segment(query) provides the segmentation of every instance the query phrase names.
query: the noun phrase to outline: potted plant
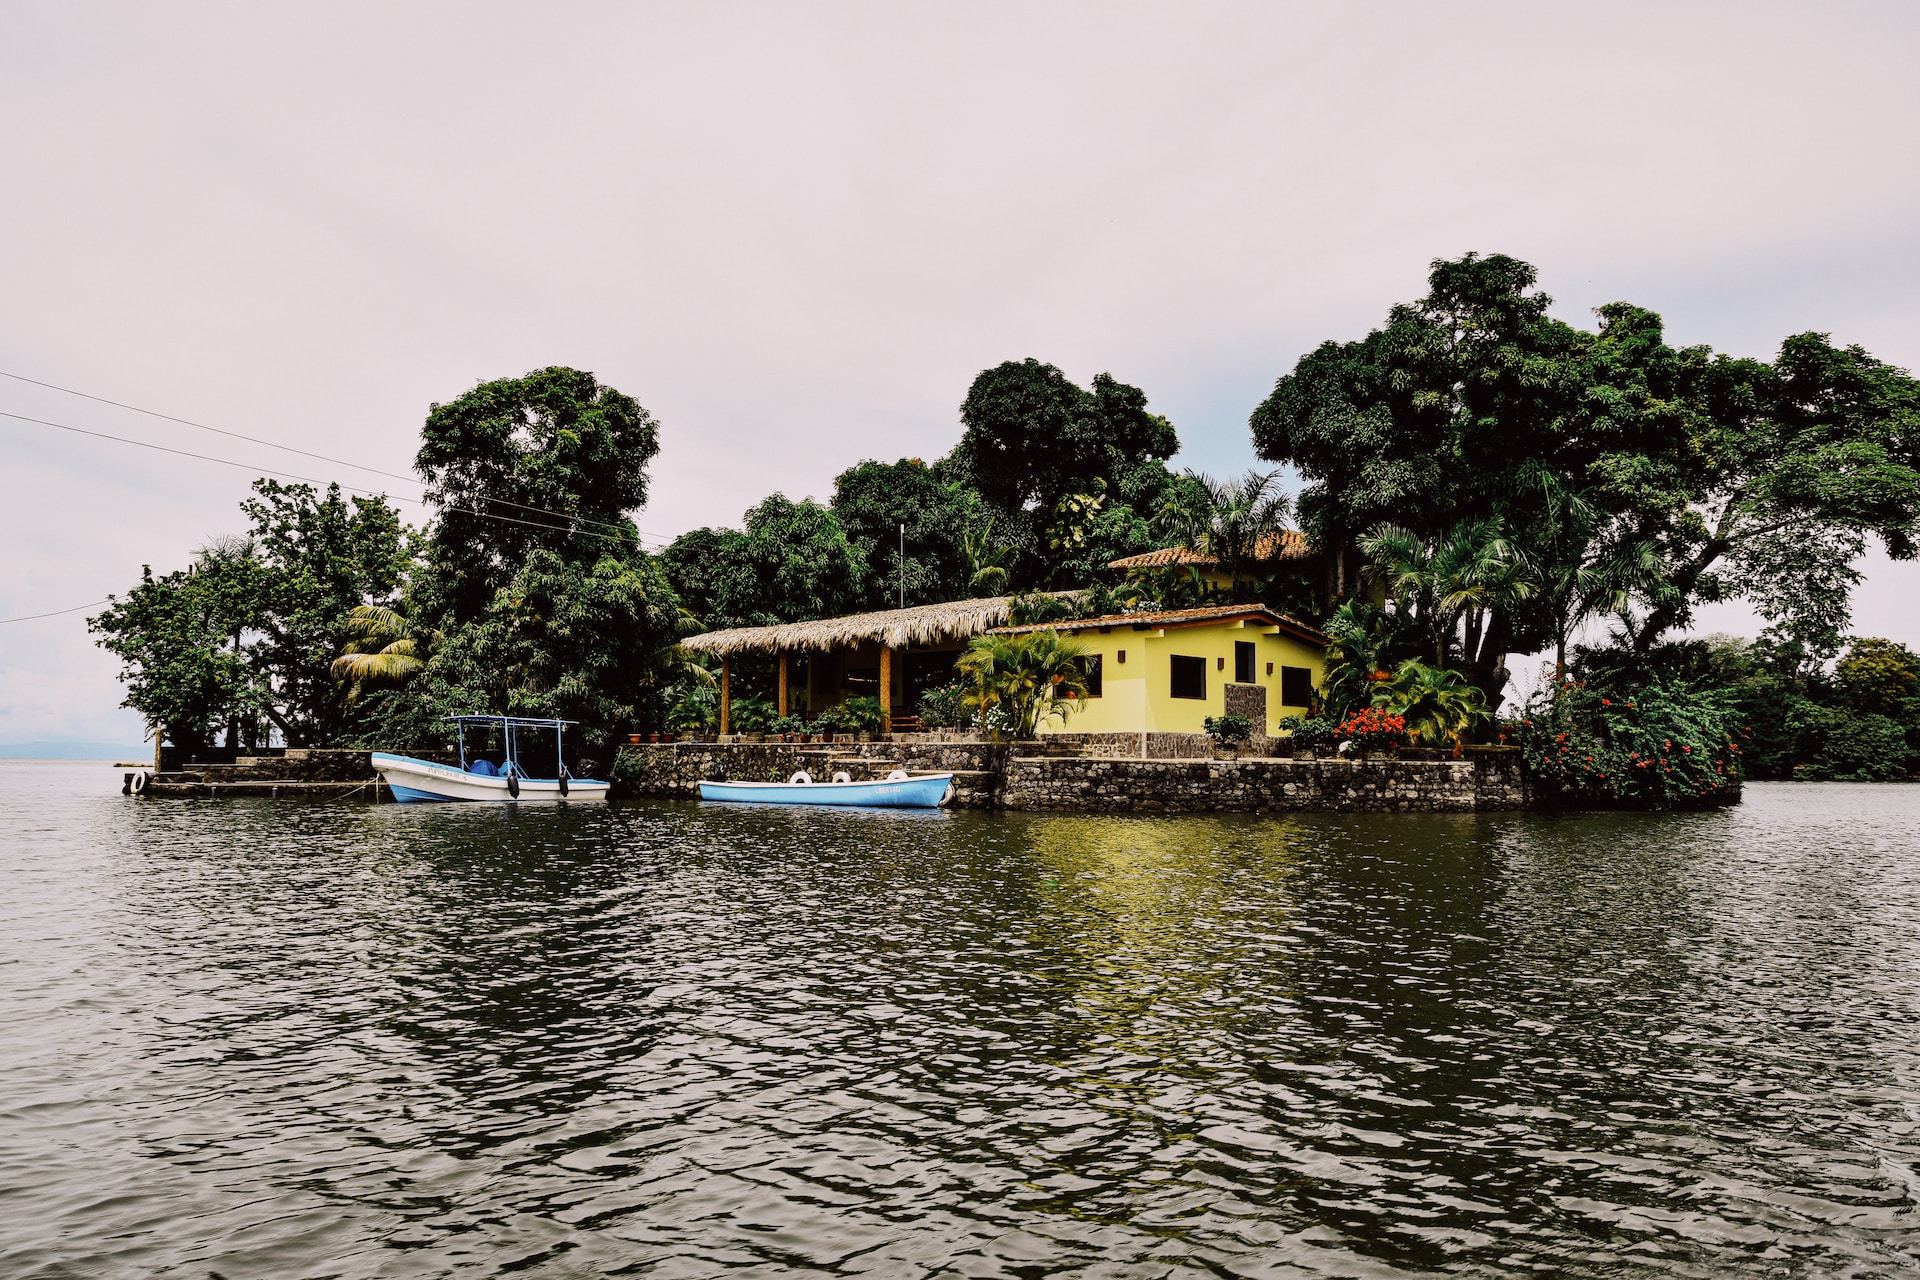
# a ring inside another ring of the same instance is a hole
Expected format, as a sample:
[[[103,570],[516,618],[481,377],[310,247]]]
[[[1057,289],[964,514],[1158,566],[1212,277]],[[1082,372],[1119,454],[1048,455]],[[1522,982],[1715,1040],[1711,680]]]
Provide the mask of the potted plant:
[[[882,713],[878,697],[868,696],[848,699],[839,709],[840,726],[855,735],[857,740],[866,741],[879,729],[882,722]]]
[[[1338,732],[1340,737],[1353,743],[1353,749],[1366,758],[1382,758],[1391,756],[1393,752],[1408,743],[1405,717],[1391,714],[1383,709],[1369,707],[1353,713],[1342,724]]]
[[[810,726],[811,734],[822,742],[832,742],[835,734],[841,727],[840,709],[835,707],[829,707],[818,713]]]
[[[1294,718],[1291,722],[1291,739],[1295,757],[1311,759],[1321,757],[1336,742],[1337,726],[1328,720],[1317,717]]]
[[[744,741],[753,742],[763,741],[768,724],[774,717],[775,708],[768,699],[761,697],[744,697],[733,702],[731,714],[731,726],[738,732]]]
[[[1249,718],[1237,715],[1224,715],[1204,719],[1203,729],[1212,740],[1215,758],[1226,760],[1237,758],[1242,748],[1252,739],[1253,725]]]
[[[954,683],[924,690],[918,705],[918,717],[923,728],[932,731],[954,728],[962,724],[965,714],[962,698],[965,693],[964,686]]]
[[[767,731],[776,735],[783,741],[792,741],[796,735],[804,737],[806,730],[805,720],[796,715],[776,716],[767,723]]]

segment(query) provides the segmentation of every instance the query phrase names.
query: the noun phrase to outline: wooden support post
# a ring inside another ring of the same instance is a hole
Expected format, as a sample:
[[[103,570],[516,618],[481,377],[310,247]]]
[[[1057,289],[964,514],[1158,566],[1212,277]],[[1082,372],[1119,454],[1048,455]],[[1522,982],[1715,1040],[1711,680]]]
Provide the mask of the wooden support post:
[[[891,733],[892,677],[892,647],[881,645],[879,657],[879,695],[881,714],[880,732]]]
[[[789,652],[782,650],[778,656],[777,697],[778,716],[785,717],[789,715]]]
[[[730,659],[723,658],[721,667],[720,684],[719,734],[725,735],[730,732],[731,691],[730,686]]]

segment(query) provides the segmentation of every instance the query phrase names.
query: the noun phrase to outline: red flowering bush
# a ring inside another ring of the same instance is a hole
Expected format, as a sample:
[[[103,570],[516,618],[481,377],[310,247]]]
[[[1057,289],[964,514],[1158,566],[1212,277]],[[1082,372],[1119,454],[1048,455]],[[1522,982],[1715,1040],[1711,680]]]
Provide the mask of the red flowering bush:
[[[1603,698],[1587,693],[1583,685],[1566,684],[1529,704],[1522,718],[1503,725],[1500,740],[1519,744],[1534,796],[1540,803],[1569,807],[1697,808],[1734,799],[1742,775],[1740,734],[1731,728],[1734,718],[1724,696],[1675,686],[1649,686],[1626,698]]]
[[[1379,751],[1396,749],[1406,744],[1408,735],[1404,716],[1389,714],[1380,708],[1367,708],[1350,715],[1339,728],[1339,738],[1353,741],[1356,749],[1364,751]]]

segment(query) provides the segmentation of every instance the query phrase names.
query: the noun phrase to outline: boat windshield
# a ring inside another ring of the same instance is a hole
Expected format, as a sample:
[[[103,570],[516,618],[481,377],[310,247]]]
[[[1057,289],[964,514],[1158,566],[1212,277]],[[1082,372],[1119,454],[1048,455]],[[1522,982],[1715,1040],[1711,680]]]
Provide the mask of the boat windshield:
[[[566,771],[564,729],[578,722],[505,716],[466,715],[447,718],[457,726],[461,770],[481,776],[517,775],[524,778],[552,780],[565,776],[580,776]]]

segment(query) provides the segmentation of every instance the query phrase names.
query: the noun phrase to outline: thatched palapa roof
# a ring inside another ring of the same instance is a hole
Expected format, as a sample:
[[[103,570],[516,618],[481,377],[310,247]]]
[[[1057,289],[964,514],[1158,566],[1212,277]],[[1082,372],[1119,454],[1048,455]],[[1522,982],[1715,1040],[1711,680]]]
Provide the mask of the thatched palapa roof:
[[[1181,629],[1233,621],[1257,622],[1261,625],[1277,627],[1282,633],[1322,647],[1330,643],[1329,637],[1318,630],[1263,605],[1255,604],[1227,604],[1183,609],[1109,615],[1036,624],[998,626],[992,629],[995,634],[1021,634],[1044,630],[1056,630],[1068,635],[1087,630],[1110,630],[1124,626],[1138,631]]]
[[[1109,562],[1109,568],[1124,571],[1158,568],[1174,565],[1201,567],[1213,566],[1218,562],[1214,556],[1187,546],[1161,549]],[[1254,544],[1254,559],[1261,562],[1294,560],[1307,557],[1311,550],[1304,533],[1296,530],[1285,530],[1262,535]]]
[[[996,596],[761,627],[739,628],[702,633],[681,641],[687,650],[720,655],[842,648],[873,642],[895,648],[967,639],[1007,622],[1011,616],[1012,596]]]

